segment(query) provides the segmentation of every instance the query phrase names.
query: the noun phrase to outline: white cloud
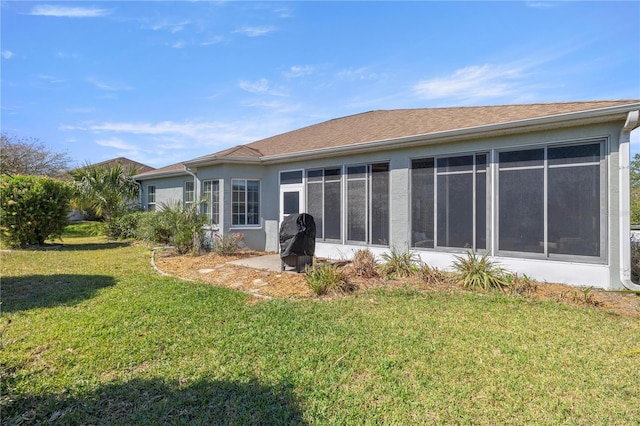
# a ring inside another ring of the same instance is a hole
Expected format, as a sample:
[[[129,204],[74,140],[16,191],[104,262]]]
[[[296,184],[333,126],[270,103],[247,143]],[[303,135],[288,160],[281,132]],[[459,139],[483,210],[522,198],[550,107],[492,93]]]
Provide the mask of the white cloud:
[[[185,47],[187,43],[183,40],[178,40],[171,44],[171,47],[176,49],[180,49]]]
[[[286,78],[295,78],[304,76],[312,74],[314,70],[314,68],[310,66],[301,66],[295,65],[290,67],[290,69],[282,73]]]
[[[90,83],[100,90],[111,91],[119,91],[132,90],[132,87],[125,84],[120,83],[111,81],[105,81],[101,79],[94,77],[86,77],[86,81]]]
[[[256,81],[246,81],[244,80],[239,82],[239,87],[247,92],[260,95],[264,94],[274,96],[286,96],[286,93],[280,90],[272,88],[269,82],[266,78],[262,78]]]
[[[527,7],[541,9],[547,9],[556,7],[556,5],[551,2],[545,1],[527,1],[525,3]]]
[[[240,81],[239,85],[241,89],[242,89],[248,92],[258,94],[267,93],[269,89],[269,82],[266,78],[261,78],[260,80],[252,82],[248,81]]]
[[[518,93],[523,84],[524,70],[521,66],[480,65],[482,66],[470,66],[457,70],[452,75],[420,81],[413,86],[413,93],[420,98],[425,99],[456,98],[475,99],[500,97]]]
[[[375,80],[379,78],[379,74],[371,70],[367,67],[361,67],[356,69],[352,68],[346,69],[338,72],[338,77],[342,79],[351,80]]]
[[[165,30],[173,34],[184,30],[187,25],[191,24],[191,20],[184,20],[182,21],[173,23],[166,21],[159,22],[152,24],[149,28],[155,31]]]
[[[54,84],[62,83],[65,81],[64,80],[57,77],[45,74],[40,74],[36,76],[38,82],[44,82]]]
[[[275,31],[275,28],[271,26],[265,26],[261,27],[245,27],[238,29],[233,32],[240,33],[250,37],[254,37],[263,36]]]
[[[96,140],[96,144],[100,146],[118,149],[120,150],[132,152],[137,152],[140,150],[137,146],[125,143],[122,139],[116,138],[112,138],[110,139],[106,139]]]
[[[39,5],[32,8],[30,14],[37,16],[67,17],[75,18],[98,17],[105,16],[111,13],[105,9],[77,7],[71,7],[55,5]]]
[[[12,52],[8,50],[5,50],[1,52],[2,57],[6,59],[10,59],[13,55],[13,52]]]

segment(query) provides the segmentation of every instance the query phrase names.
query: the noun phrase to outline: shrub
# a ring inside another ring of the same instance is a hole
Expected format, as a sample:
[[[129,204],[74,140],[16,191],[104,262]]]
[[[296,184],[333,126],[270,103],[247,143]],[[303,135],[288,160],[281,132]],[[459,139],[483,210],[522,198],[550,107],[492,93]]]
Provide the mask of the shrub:
[[[426,264],[422,264],[418,270],[418,275],[421,281],[428,285],[432,285],[447,281],[448,279],[446,274],[435,267],[431,267]]]
[[[199,252],[200,248],[200,240],[199,236],[206,219],[203,215],[199,214],[196,206],[185,207],[181,202],[176,202],[172,203],[162,203],[158,211],[146,213],[145,215],[140,217],[138,234],[138,238],[149,242],[169,244],[173,245],[178,254],[185,254],[189,252]]]
[[[313,292],[317,295],[324,295],[330,292],[349,292],[354,290],[354,287],[346,281],[341,271],[337,266],[327,262],[319,262],[305,269],[305,279]]]
[[[138,222],[138,228],[136,234],[136,238],[140,240],[155,244],[169,244],[171,230],[165,222],[161,220],[161,216],[159,211],[149,211],[140,215]]]
[[[494,262],[489,259],[489,255],[485,254],[480,257],[474,252],[468,250],[466,258],[461,256],[455,256],[456,261],[452,264],[458,279],[466,288],[490,290],[491,289],[504,289],[509,287],[509,283],[506,272]]]
[[[125,211],[113,216],[110,221],[106,223],[106,233],[108,238],[115,239],[129,239],[137,237],[140,219],[144,212],[136,211]]]
[[[22,247],[34,244],[43,245],[46,239],[61,237],[67,222],[70,200],[73,191],[71,186],[65,182],[50,178],[31,176],[16,176],[2,175],[0,179],[0,226],[4,242],[11,247]]]
[[[228,233],[223,235],[216,234],[214,238],[213,251],[220,255],[225,256],[229,256],[235,254],[240,248],[240,242],[244,239],[244,235],[240,233]]]
[[[351,268],[356,276],[366,278],[370,278],[378,276],[377,267],[377,262],[373,254],[370,250],[362,249],[355,252],[354,257],[351,263]]]
[[[632,281],[636,283],[640,282],[640,244],[632,240],[631,245],[631,275]]]
[[[392,247],[389,253],[385,252],[381,256],[384,262],[379,268],[385,276],[392,278],[395,277],[408,277],[416,273],[419,268],[419,258],[417,254],[407,251],[402,253],[399,249]]]

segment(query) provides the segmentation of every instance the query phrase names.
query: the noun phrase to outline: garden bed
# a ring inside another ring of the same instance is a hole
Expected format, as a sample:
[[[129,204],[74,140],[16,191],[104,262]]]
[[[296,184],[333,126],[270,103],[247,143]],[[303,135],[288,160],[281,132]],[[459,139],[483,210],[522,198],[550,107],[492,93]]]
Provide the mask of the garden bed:
[[[167,274],[189,280],[227,287],[250,293],[259,298],[276,298],[303,299],[316,297],[305,281],[305,275],[287,272],[276,272],[231,265],[228,262],[243,258],[267,254],[255,251],[245,251],[229,256],[222,256],[213,252],[198,256],[174,254],[170,249],[156,252],[155,260],[157,267]],[[536,301],[555,301],[575,306],[582,306],[612,312],[629,318],[640,318],[640,297],[634,293],[616,292],[595,289],[575,287],[560,284],[532,282],[528,289],[513,297],[523,297]],[[338,264],[356,294],[363,294],[372,289],[379,288],[411,288],[423,291],[467,291],[447,273],[442,274],[445,278],[427,282],[418,276],[390,279],[382,277],[366,278],[355,276],[346,261]],[[345,295],[334,293],[323,297],[328,298],[342,297]]]

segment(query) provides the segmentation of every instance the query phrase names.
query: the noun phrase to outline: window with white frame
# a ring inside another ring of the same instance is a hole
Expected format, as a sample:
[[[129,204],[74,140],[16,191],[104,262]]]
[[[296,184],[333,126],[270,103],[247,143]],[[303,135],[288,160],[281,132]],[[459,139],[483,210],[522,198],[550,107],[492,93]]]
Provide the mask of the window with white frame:
[[[147,209],[148,211],[152,211],[156,210],[156,189],[155,185],[151,185],[147,186]]]
[[[347,166],[347,240],[353,242],[360,242],[368,244],[388,245],[389,237],[389,163],[376,163],[374,164]]]
[[[553,145],[534,149],[501,151],[498,155],[499,170],[498,177],[498,251],[536,253],[551,257],[561,255],[603,257],[601,249],[605,227],[603,221],[606,215],[602,210],[605,203],[604,141],[593,141],[581,144]]]
[[[195,186],[194,181],[186,181],[184,187],[184,203],[185,207],[189,208],[193,206],[195,201]]]
[[[232,179],[231,183],[232,187],[232,226],[260,226],[260,181],[251,179]]]
[[[202,195],[201,206],[202,212],[207,218],[207,222],[211,225],[219,225],[220,216],[219,218],[220,210],[220,180],[206,180],[202,182]]]
[[[485,249],[487,238],[487,177],[488,153],[477,153],[465,155],[417,159],[413,160],[411,166],[411,247],[437,248],[436,247],[479,249]]]
[[[341,240],[341,228],[342,196],[341,181],[342,171],[340,167],[334,167],[307,171],[307,212],[314,217],[316,228],[316,238],[323,241],[332,240]]]

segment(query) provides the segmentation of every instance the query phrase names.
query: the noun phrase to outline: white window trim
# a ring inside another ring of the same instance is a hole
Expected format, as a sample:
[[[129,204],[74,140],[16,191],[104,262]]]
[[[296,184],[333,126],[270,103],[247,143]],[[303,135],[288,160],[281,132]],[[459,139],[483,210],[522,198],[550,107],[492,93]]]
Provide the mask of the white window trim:
[[[263,201],[262,193],[263,187],[262,183],[262,179],[256,178],[240,178],[236,177],[230,179],[230,196],[231,194],[230,202],[231,212],[230,210],[231,218],[231,224],[230,228],[235,230],[248,229],[258,229],[262,228],[262,199]],[[234,215],[233,210],[233,185],[234,181],[245,181],[245,210],[244,214],[246,219],[248,214],[246,210],[247,202],[246,196],[247,196],[246,189],[248,181],[254,181],[259,183],[259,190],[258,194],[259,198],[258,207],[258,224],[233,224]]]

